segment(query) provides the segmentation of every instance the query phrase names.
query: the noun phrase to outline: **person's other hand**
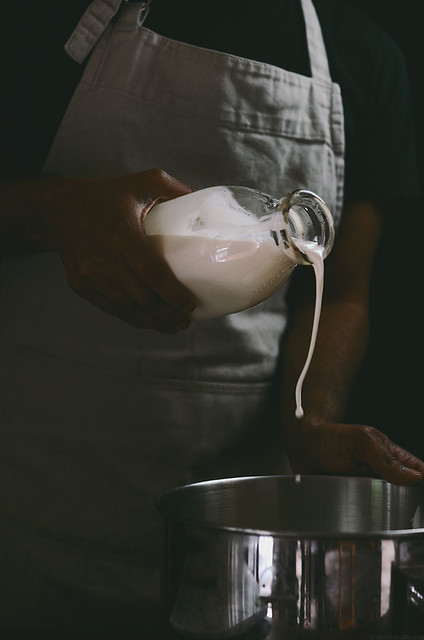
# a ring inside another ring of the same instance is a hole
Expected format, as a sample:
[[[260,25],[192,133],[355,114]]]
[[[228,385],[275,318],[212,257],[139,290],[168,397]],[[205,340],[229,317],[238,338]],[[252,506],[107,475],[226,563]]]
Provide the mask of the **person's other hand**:
[[[394,443],[382,432],[370,426],[354,424],[320,424],[312,426],[307,426],[299,424],[295,434],[287,445],[291,464],[294,473],[305,474],[362,476],[379,477],[394,484],[411,485],[420,481],[424,475],[424,462],[417,458],[413,454]]]
[[[166,200],[191,192],[188,186],[179,182],[160,169],[153,169],[148,171],[109,178],[95,179],[72,179],[67,183],[66,196],[60,211],[56,211],[50,218],[54,231],[54,244],[64,264],[69,285],[77,294],[107,312],[136,327],[173,333],[189,325],[189,314],[195,307],[194,295],[179,282],[166,262],[155,253],[149,243],[144,230],[143,221],[148,212],[156,202]]]

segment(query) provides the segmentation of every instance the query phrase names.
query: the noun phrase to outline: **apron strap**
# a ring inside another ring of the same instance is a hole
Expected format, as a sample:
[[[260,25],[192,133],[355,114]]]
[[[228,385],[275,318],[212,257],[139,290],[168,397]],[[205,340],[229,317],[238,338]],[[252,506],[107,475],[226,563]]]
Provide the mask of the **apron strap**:
[[[79,63],[83,62],[98,41],[109,24],[120,8],[123,0],[94,0],[89,6],[81,18],[66,44],[65,45],[65,50],[72,59]],[[147,14],[150,0],[135,3],[139,13],[144,12],[144,18]]]
[[[304,16],[306,31],[306,35],[309,57],[311,72],[313,78],[327,82],[331,81],[327,55],[325,45],[319,20],[315,9],[312,0],[301,0],[301,3]]]
[[[70,57],[77,62],[81,63],[91,51],[122,4],[122,0],[94,0],[86,10],[66,44],[65,49]],[[306,29],[306,34],[312,77],[326,81],[331,81],[326,51],[319,20],[311,0],[301,0]],[[144,11],[146,16],[150,0],[141,3],[140,12]]]

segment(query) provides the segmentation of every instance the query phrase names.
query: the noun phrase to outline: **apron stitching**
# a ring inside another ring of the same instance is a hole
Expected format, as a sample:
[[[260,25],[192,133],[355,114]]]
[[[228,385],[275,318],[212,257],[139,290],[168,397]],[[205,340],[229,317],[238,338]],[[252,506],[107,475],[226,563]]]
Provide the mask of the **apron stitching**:
[[[312,77],[327,80],[331,80],[325,44],[319,19],[312,0],[301,0],[302,11],[304,16],[305,29],[306,33],[306,40]]]
[[[194,51],[198,57],[197,63],[203,74],[204,66],[203,57],[208,65],[208,66],[220,68],[222,60],[226,60],[234,65],[230,67],[232,72],[237,66],[241,66],[240,75],[246,72],[245,66],[255,68],[259,71],[258,77],[262,76],[266,79],[279,75],[281,73],[296,76],[302,79],[308,80],[312,80],[325,86],[333,84],[330,77],[328,79],[305,75],[290,71],[269,63],[266,63],[224,52],[211,50],[206,48],[184,42],[177,41],[152,31],[146,27],[140,27],[140,40],[144,36],[146,40],[143,46],[150,47],[156,47],[159,40],[161,45],[165,45],[166,49],[177,49],[176,53],[181,55],[184,58],[191,58]],[[130,30],[120,28],[115,24],[113,27],[115,32],[128,31]],[[174,54],[171,50],[167,55]],[[248,73],[253,73],[250,68]],[[264,73],[259,72],[264,69]],[[271,73],[272,69],[275,73]]]
[[[198,377],[192,377],[188,376],[184,378],[156,377],[144,374],[134,376],[147,383],[147,387],[156,388],[166,392],[170,389],[164,389],[164,385],[170,384],[173,390],[180,390],[189,392],[194,388],[205,394],[210,393],[214,394],[219,393],[223,395],[231,394],[241,396],[254,393],[255,389],[261,393],[267,388],[274,384],[274,376],[268,379],[258,380],[242,380],[228,379],[224,382],[211,379],[198,379]]]
[[[66,52],[75,60],[81,63],[90,52],[106,30],[113,16],[119,8],[120,4],[117,0],[110,0],[110,3],[106,0],[94,0],[86,10],[65,45]],[[102,16],[101,10],[101,4],[108,9],[107,17]],[[98,7],[99,13],[94,12]]]
[[[196,124],[219,122],[222,127],[228,130],[240,133],[272,136],[276,138],[304,142],[312,144],[322,144],[336,152],[337,148],[331,139],[331,134],[327,137],[315,135],[313,136],[308,133],[296,132],[291,131],[290,128],[284,129],[275,129],[271,127],[257,127],[217,118],[208,118],[204,116],[201,118],[195,118],[192,114],[172,108],[161,105],[155,105],[166,111],[173,113],[178,113],[187,120],[196,121]]]
[[[185,377],[169,377],[168,371],[163,375],[159,373],[154,374],[141,371],[135,362],[135,369],[123,371],[122,369],[96,362],[94,364],[80,359],[28,344],[12,344],[13,362],[21,366],[30,360],[30,366],[36,357],[38,362],[47,363],[49,368],[53,367],[55,371],[66,372],[72,370],[84,370],[87,374],[96,372],[108,378],[130,381],[140,383],[149,388],[164,390],[164,382],[171,384],[174,389],[180,388],[186,390],[188,385],[191,390],[195,387],[199,387],[207,393],[212,389],[216,392],[220,387],[227,392],[231,386],[231,392],[240,395],[245,395],[247,388],[250,394],[256,388],[260,390],[269,386],[273,381],[273,375],[261,378],[248,378],[241,380],[237,379],[215,380],[211,377],[201,379],[202,370],[193,371]],[[12,386],[5,402],[7,407],[15,406],[16,398]],[[12,385],[16,385],[16,381],[20,374],[19,370],[14,370],[12,374],[7,377]],[[252,363],[247,363],[249,368]],[[209,386],[209,390],[204,388]]]
[[[97,85],[97,89],[113,92],[129,96],[142,103],[150,104],[171,113],[176,113],[183,117],[199,123],[205,122],[209,123],[218,122],[230,129],[242,132],[272,135],[289,138],[293,140],[299,140],[316,143],[320,142],[332,147],[331,132],[329,137],[316,136],[312,137],[309,133],[293,133],[291,130],[282,128],[277,129],[270,127],[257,127],[223,118],[202,116],[196,114],[182,109],[178,109],[173,105],[168,106],[139,96],[135,94],[118,89]],[[296,121],[284,119],[282,122],[287,122],[291,123]],[[239,114],[244,112],[235,111],[231,113]],[[85,85],[90,88],[92,85]]]
[[[177,45],[176,47],[170,46],[166,48],[172,49],[177,48],[178,52],[168,51],[166,55],[180,55],[180,65],[183,66],[188,59],[193,66],[193,59],[192,54],[194,50],[198,55],[194,62],[198,73],[202,78],[205,73],[205,68],[216,69],[221,70],[221,66],[222,58],[235,61],[237,64],[230,67],[230,73],[236,73],[237,67],[241,67],[238,71],[240,77],[244,77],[246,72],[246,67],[252,66],[257,69],[255,74],[249,68],[249,73],[255,77],[267,81],[272,80],[276,85],[287,84],[301,89],[316,86],[330,94],[334,84],[330,78],[326,79],[321,77],[308,76],[284,69],[280,67],[266,63],[260,63],[248,58],[243,58],[220,52],[215,52],[192,45],[170,40],[162,36],[158,36],[158,39],[166,41],[162,44],[173,44]],[[158,44],[149,40],[140,44],[147,49],[150,50]],[[108,33],[113,35],[116,27]],[[201,60],[203,52],[206,61]],[[148,31],[144,26],[141,31]],[[218,54],[218,56],[212,56],[208,54]],[[154,35],[158,35],[153,32],[149,32]],[[214,58],[217,58],[216,63]]]
[[[93,87],[102,86],[98,84],[98,80],[101,73],[106,55],[108,50],[108,46],[112,35],[112,30],[108,29],[103,33],[101,43],[98,44],[100,51],[96,51],[98,58],[96,69],[94,70],[93,75],[92,81]],[[82,79],[81,84],[88,86]]]
[[[339,85],[337,85],[333,90],[331,97],[332,97],[330,110],[331,116],[331,125],[332,142],[335,148],[344,153],[345,147],[345,141],[342,134],[344,131],[344,115],[343,110],[339,110],[337,107],[341,102],[341,91]]]

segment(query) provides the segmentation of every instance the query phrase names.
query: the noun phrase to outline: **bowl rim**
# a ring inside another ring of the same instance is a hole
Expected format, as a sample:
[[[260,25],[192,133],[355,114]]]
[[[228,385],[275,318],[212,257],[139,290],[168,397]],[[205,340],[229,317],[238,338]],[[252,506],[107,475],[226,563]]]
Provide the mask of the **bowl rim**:
[[[335,532],[306,530],[299,529],[279,531],[256,527],[248,527],[219,523],[196,517],[189,517],[167,508],[165,502],[172,500],[173,496],[183,493],[195,491],[201,491],[207,488],[216,487],[221,485],[223,489],[233,485],[256,481],[286,480],[291,481],[295,484],[300,484],[304,481],[311,481],[318,482],[322,480],[338,483],[343,482],[352,482],[370,485],[388,486],[390,492],[412,491],[422,493],[422,504],[424,509],[424,483],[418,483],[414,485],[397,485],[389,483],[383,479],[361,476],[349,476],[297,474],[289,475],[277,474],[273,475],[254,475],[212,479],[200,481],[178,486],[163,492],[156,498],[155,505],[166,521],[190,527],[245,535],[270,536],[280,539],[324,540],[331,541],[345,540],[406,539],[424,535],[424,527],[417,528],[389,529],[378,529],[367,531],[348,530]]]

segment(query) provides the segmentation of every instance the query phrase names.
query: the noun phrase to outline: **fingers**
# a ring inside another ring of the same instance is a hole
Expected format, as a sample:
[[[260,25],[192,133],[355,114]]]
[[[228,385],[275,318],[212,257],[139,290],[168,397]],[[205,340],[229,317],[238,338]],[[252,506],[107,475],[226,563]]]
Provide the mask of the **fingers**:
[[[176,327],[184,321],[189,321],[190,314],[196,307],[196,301],[194,296],[176,277],[167,263],[154,252],[145,237],[139,237],[136,247],[132,251],[128,250],[125,255],[121,256],[122,262],[122,269],[115,267],[114,276],[130,300],[142,309],[147,308],[156,316],[168,323],[172,327]]]
[[[68,273],[68,281],[70,286],[78,295],[104,311],[135,327],[147,329],[154,329],[162,332],[171,333],[187,328],[190,323],[190,313],[194,310],[195,306],[192,294],[183,288],[181,295],[172,291],[169,297],[171,304],[168,303],[148,285],[145,278],[139,278],[130,266],[123,260],[115,260],[109,264],[102,263],[91,263],[82,268],[81,263],[73,264]],[[168,281],[163,289],[165,292],[169,286]],[[154,278],[151,278],[152,286],[155,286]],[[177,285],[181,284],[176,280]]]
[[[146,304],[146,300],[140,300],[140,295],[145,296],[145,291],[140,290],[140,283],[144,284],[146,288],[155,294],[155,298],[150,301],[155,305],[154,313],[160,317],[165,318],[172,322],[179,322],[196,308],[196,300],[192,293],[177,279],[172,270],[163,258],[151,247],[141,224],[134,233],[125,236],[125,240],[120,252],[122,262],[128,264],[134,273],[125,280],[121,276],[121,282],[129,297],[142,307]],[[142,222],[146,214],[156,202],[170,199],[191,192],[191,188],[177,180],[160,169],[153,169],[129,177],[141,191],[134,204],[137,211],[135,218]]]
[[[424,476],[424,463],[409,452],[394,443],[383,433],[371,427],[365,427],[360,431],[361,449],[366,462],[369,468],[386,481],[396,484],[407,485],[417,484]]]
[[[151,207],[158,202],[165,201],[192,192],[191,187],[179,181],[161,169],[159,168],[154,168],[135,175],[139,188],[139,193],[136,194],[139,200],[147,202],[147,206],[143,207],[141,214],[141,220],[143,221]]]
[[[137,255],[132,254],[128,254],[127,258],[134,273],[134,277],[128,280],[125,284],[126,290],[131,297],[136,300],[138,299],[139,284],[142,280],[147,288],[156,295],[159,301],[163,301],[162,309],[158,306],[157,311],[167,314],[170,309],[175,312],[188,314],[194,310],[196,306],[196,300],[194,296],[176,277],[167,263],[155,253],[145,240],[141,248],[141,242],[138,247]]]
[[[109,288],[108,295],[103,295],[96,291],[89,291],[79,292],[80,296],[103,311],[134,327],[146,329],[154,329],[161,332],[168,332],[169,326],[167,322],[156,316],[148,310],[143,310],[131,303],[131,301],[125,298],[120,290],[113,291]]]
[[[109,285],[107,289],[107,294],[102,294],[95,290],[84,290],[84,292],[78,291],[79,295],[102,310],[128,324],[137,328],[152,329],[166,333],[175,333],[186,328],[190,325],[190,319],[181,314],[173,314],[170,309],[168,315],[164,313],[161,307],[156,308],[154,303],[142,305],[133,302],[121,289],[112,287]],[[148,293],[145,299],[149,299]]]
[[[155,252],[144,232],[143,217],[158,200],[166,200],[191,192],[191,188],[159,169],[153,169],[148,171],[109,178],[77,181],[73,198],[68,204],[68,210],[57,225],[57,249],[65,267],[70,287],[79,295],[103,310],[133,326],[171,332],[183,329],[190,324],[190,314],[196,306],[196,300],[190,291],[178,280],[165,260]]]
[[[305,426],[297,431],[298,436],[293,449],[290,453],[290,461],[295,472],[302,473],[360,476],[377,476],[393,484],[406,485],[412,485],[421,481],[424,476],[424,462],[406,450],[391,441],[384,433],[370,426],[355,424],[325,423],[311,427]]]
[[[408,451],[391,442],[392,453],[391,454],[394,458],[394,465],[400,465],[400,471],[399,478],[403,478],[402,484],[414,484],[420,481],[424,476],[424,463]]]

